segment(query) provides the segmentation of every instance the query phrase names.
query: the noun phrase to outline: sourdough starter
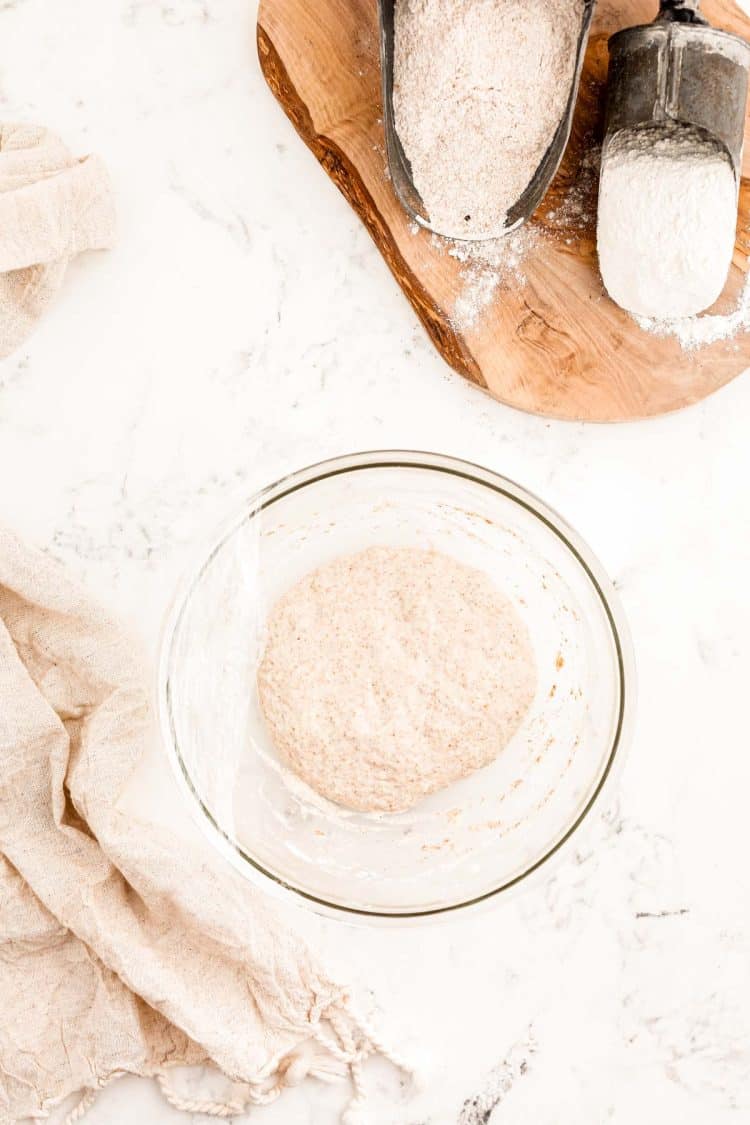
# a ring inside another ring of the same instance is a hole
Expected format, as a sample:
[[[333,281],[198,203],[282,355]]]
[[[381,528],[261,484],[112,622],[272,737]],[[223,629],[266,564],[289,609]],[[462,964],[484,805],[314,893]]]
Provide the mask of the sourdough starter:
[[[514,607],[485,574],[436,551],[377,547],[339,558],[304,577],[277,602],[270,613],[266,646],[257,675],[260,704],[279,758],[319,794],[353,810],[394,812],[408,809],[424,797],[492,762],[515,734],[536,693],[536,670],[529,635]]]

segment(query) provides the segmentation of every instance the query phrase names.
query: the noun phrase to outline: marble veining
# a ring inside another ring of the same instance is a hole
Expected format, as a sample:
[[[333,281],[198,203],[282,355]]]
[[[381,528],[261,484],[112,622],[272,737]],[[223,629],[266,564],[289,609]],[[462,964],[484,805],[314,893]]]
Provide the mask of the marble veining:
[[[484,1082],[480,1092],[466,1099],[459,1114],[458,1125],[488,1125],[501,1103],[513,1088],[514,1084],[527,1074],[531,1060],[537,1049],[532,1027],[526,1037],[520,1042],[514,1045],[508,1055],[492,1072]]]

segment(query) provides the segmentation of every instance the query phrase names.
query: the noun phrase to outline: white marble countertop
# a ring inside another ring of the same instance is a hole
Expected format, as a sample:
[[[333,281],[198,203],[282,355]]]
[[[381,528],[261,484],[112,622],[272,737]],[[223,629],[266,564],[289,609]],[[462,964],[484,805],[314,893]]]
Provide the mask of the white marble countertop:
[[[76,152],[99,151],[109,164],[118,190],[121,231],[117,250],[83,257],[73,266],[59,299],[24,347],[0,367],[0,518],[53,551],[155,646],[165,605],[193,544],[255,487],[306,463],[355,449],[407,446],[469,457],[520,481],[561,511],[588,540],[616,581],[633,630],[640,682],[639,728],[616,803],[581,831],[576,853],[547,883],[479,917],[434,928],[382,933],[320,924],[320,940],[330,955],[348,958],[377,994],[390,1037],[417,1044],[429,1063],[427,1092],[407,1104],[386,1068],[373,1068],[373,1121],[381,1125],[457,1125],[463,1103],[495,1083],[501,1095],[494,1111],[474,1116],[495,1125],[732,1125],[750,1120],[750,910],[747,699],[750,662],[750,441],[750,378],[746,374],[705,403],[676,416],[617,428],[551,423],[501,407],[453,375],[438,358],[362,227],[295,135],[261,80],[254,54],[254,5],[243,0],[0,0],[0,97],[3,119],[41,122],[57,130]],[[90,1115],[92,1125],[179,1122],[149,1082],[127,1079],[104,1091]],[[309,1080],[272,1107],[252,1111],[258,1125],[335,1125],[346,1092]]]

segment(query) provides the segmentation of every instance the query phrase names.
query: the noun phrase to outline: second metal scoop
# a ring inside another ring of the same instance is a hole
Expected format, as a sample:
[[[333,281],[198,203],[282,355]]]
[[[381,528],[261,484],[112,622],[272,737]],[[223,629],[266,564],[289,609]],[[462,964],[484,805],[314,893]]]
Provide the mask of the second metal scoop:
[[[414,185],[410,163],[405,154],[396,130],[393,102],[395,35],[394,29],[395,7],[399,0],[379,0],[383,102],[383,118],[389,171],[396,194],[407,212],[419,225],[438,234],[443,233],[431,224],[430,217],[420,196]],[[596,0],[585,0],[583,19],[577,47],[576,66],[565,113],[543,158],[523,194],[508,211],[505,228],[500,234],[510,233],[528,219],[540,203],[557,171],[569,139],[585,52]],[[484,239],[466,239],[466,241],[481,241]],[[450,42],[445,48],[450,51]]]
[[[738,184],[740,177],[750,62],[750,45],[738,36],[711,27],[699,14],[700,0],[661,0],[659,15],[652,24],[628,28],[617,33],[609,40],[610,62],[603,162],[607,156],[608,145],[619,131],[677,124],[696,127],[705,133],[707,140],[719,141],[729,154]]]

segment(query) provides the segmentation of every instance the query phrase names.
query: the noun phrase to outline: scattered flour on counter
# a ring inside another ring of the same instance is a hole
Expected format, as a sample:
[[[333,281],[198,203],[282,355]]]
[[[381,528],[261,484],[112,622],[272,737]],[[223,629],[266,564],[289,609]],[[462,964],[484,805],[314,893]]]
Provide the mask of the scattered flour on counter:
[[[494,237],[503,232],[507,212],[530,183],[565,113],[575,70],[578,40],[583,19],[585,0],[399,0],[395,4],[394,112],[396,128],[412,170],[414,183],[430,216],[431,225],[449,237]]]
[[[281,760],[319,794],[347,808],[369,812],[405,811],[424,797],[491,763],[511,740],[533,700],[536,689],[536,668],[528,630],[513,606],[486,574],[436,551],[375,547],[336,559],[298,581],[273,607],[268,620],[267,642],[257,673],[259,700],[272,741]]]
[[[693,316],[710,307],[720,296],[728,275],[734,248],[737,211],[737,186],[730,158],[722,146],[694,128],[683,126],[660,126],[621,131],[609,142],[603,163],[600,186],[597,241],[601,274],[609,296],[628,312],[643,317],[667,320]]]

